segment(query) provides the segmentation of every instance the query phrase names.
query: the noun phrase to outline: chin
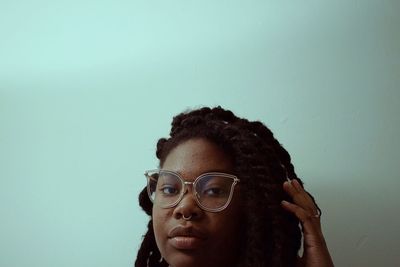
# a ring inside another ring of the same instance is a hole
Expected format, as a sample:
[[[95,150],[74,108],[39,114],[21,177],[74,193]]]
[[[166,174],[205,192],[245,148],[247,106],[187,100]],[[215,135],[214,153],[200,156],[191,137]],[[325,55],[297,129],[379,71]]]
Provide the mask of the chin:
[[[168,259],[165,259],[169,264],[172,267],[197,267],[204,266],[204,256],[206,255],[195,255],[197,254],[192,252],[194,251],[184,251],[180,252],[177,252],[172,255],[169,256]],[[210,266],[209,263],[208,266]]]

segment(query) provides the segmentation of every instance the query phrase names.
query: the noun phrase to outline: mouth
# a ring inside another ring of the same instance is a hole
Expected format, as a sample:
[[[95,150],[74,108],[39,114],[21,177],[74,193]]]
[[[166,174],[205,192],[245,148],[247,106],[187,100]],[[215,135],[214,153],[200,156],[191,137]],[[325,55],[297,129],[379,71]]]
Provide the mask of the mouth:
[[[173,247],[180,250],[193,250],[198,248],[202,246],[202,245],[206,239],[206,235],[201,231],[199,229],[192,227],[178,226],[173,228],[170,232],[168,236],[168,240]]]
[[[178,236],[169,239],[170,244],[175,248],[181,250],[193,250],[198,248],[201,247],[204,240],[194,237],[182,236]]]

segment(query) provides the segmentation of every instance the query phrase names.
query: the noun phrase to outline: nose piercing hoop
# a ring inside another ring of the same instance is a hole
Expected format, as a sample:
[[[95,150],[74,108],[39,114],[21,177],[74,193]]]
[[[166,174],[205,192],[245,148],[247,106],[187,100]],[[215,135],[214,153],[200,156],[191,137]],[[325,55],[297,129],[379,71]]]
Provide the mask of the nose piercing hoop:
[[[185,217],[184,213],[183,215],[182,213],[182,218],[186,221],[187,221],[191,220],[192,216],[191,214],[189,217]]]

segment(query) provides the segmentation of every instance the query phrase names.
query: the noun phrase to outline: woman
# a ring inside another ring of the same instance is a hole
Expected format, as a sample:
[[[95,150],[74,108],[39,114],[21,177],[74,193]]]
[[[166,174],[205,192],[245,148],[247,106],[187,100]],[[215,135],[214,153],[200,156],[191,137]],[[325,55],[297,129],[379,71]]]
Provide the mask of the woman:
[[[141,207],[151,217],[135,263],[135,267],[158,266],[185,267],[205,266],[210,267],[224,266],[247,267],[266,266],[270,267],[281,266],[332,267],[333,264],[323,237],[320,225],[320,211],[313,198],[303,189],[301,180],[296,175],[288,153],[279,143],[268,128],[258,121],[252,122],[237,117],[230,111],[219,108],[203,108],[180,114],[173,119],[170,138],[158,140],[156,154],[160,162],[160,169],[146,172],[148,186],[141,193],[139,197]],[[302,230],[304,239],[304,252],[301,258],[297,256],[301,244]]]

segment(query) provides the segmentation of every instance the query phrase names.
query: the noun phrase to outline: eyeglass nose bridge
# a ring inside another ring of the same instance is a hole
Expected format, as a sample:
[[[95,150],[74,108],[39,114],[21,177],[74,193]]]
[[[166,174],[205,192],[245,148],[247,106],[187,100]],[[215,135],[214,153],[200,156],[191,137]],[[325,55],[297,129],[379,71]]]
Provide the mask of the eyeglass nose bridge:
[[[195,189],[194,186],[195,182],[183,181],[184,186],[183,191],[183,192],[180,198],[177,202],[176,205],[178,205],[182,200],[185,194],[189,192],[188,188],[190,184],[192,188],[192,193],[195,197],[197,204],[199,205],[198,201],[200,198],[199,194],[198,193]]]

